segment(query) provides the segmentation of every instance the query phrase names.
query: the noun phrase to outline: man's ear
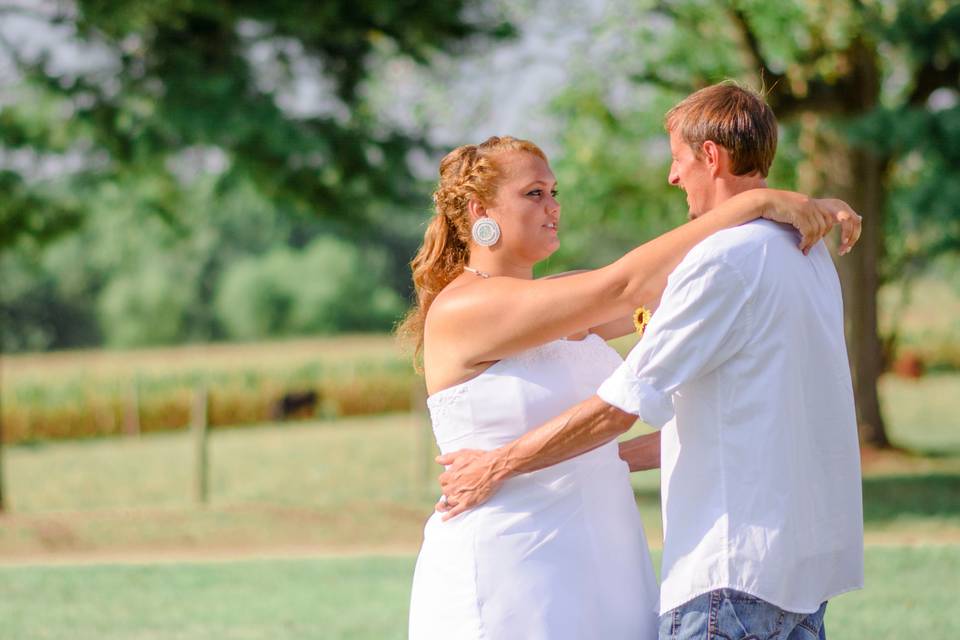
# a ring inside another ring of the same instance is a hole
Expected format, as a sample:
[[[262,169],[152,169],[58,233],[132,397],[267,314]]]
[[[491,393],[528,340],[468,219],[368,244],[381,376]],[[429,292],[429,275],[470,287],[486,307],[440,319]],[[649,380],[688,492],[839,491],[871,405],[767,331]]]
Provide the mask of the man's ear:
[[[710,171],[712,177],[716,177],[720,173],[723,168],[723,164],[726,158],[724,154],[726,150],[712,140],[705,140],[701,146],[701,151],[705,163]]]
[[[472,198],[468,203],[468,212],[470,219],[472,225],[478,219],[487,215],[485,207],[475,198]]]

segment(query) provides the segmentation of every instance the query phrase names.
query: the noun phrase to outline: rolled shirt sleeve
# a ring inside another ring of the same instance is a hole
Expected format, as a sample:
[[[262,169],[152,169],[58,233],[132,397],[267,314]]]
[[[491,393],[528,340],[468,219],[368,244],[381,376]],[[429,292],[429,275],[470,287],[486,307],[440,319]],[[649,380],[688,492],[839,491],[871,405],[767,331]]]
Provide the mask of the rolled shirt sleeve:
[[[658,429],[665,425],[674,415],[672,395],[681,385],[709,372],[721,364],[742,348],[751,332],[750,299],[756,284],[746,277],[720,253],[712,252],[701,244],[692,251],[670,276],[660,305],[650,322],[643,337],[631,351],[623,364],[602,384],[597,393],[602,400],[626,412],[636,415],[644,422]]]

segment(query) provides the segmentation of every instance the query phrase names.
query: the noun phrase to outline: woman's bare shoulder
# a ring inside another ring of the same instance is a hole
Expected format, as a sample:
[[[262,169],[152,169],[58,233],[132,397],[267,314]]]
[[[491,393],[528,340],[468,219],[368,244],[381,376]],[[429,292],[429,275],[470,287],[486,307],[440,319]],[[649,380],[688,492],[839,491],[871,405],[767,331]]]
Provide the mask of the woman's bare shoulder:
[[[463,282],[452,282],[439,293],[432,303],[425,320],[424,333],[424,366],[428,391],[432,393],[475,376],[485,367],[475,362],[470,349],[472,342],[464,339],[464,314],[477,303],[478,286],[482,290],[482,282],[467,280]]]
[[[479,279],[475,280],[462,277],[456,279],[450,283],[439,292],[432,303],[427,316],[428,322],[432,317],[443,316],[455,312],[464,306],[475,303],[478,297],[483,297],[482,286],[486,282]]]

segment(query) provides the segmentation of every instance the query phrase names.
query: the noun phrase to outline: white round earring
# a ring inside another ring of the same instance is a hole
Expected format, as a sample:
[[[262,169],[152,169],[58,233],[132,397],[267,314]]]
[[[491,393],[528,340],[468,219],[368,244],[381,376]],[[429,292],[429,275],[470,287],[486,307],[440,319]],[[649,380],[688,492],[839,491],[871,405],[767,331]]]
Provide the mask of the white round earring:
[[[471,234],[473,239],[478,245],[485,246],[491,246],[497,243],[501,234],[500,228],[496,221],[489,217],[481,217],[476,220],[472,227]]]

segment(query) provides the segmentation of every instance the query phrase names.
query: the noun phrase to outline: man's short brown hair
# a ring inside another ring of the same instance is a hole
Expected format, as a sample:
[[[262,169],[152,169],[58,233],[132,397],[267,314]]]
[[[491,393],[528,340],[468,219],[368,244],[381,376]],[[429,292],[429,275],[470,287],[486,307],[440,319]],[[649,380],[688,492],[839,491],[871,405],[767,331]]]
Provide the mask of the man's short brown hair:
[[[704,88],[690,95],[670,110],[665,116],[665,125],[668,132],[677,132],[699,157],[703,142],[710,140],[729,150],[732,162],[731,172],[736,176],[748,175],[757,172],[766,177],[775,156],[778,132],[776,118],[761,96],[732,82],[725,82]]]

